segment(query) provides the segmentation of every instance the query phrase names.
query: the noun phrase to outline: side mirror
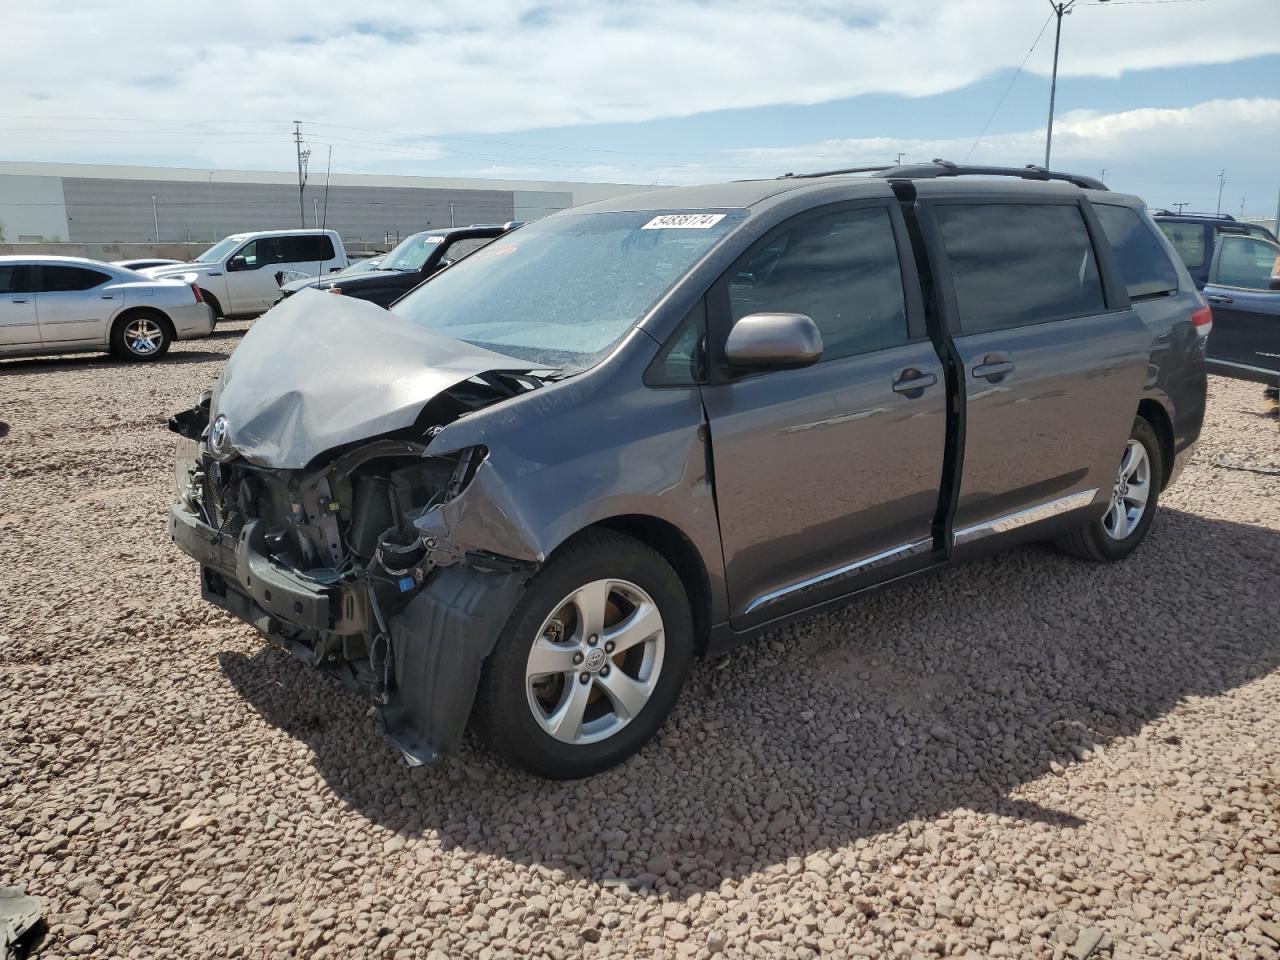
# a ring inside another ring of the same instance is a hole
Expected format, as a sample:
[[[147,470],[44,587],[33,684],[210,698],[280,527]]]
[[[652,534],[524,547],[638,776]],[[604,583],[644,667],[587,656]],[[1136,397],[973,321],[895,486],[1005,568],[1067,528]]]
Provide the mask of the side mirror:
[[[729,366],[735,368],[776,369],[802,367],[813,364],[820,359],[823,349],[821,334],[813,320],[808,315],[788,313],[758,313],[742,317],[731,328],[725,344],[725,357]]]
[[[1269,288],[1273,291],[1280,291],[1280,274],[1272,276],[1269,281]]]
[[[239,271],[248,269],[248,265],[244,256],[237,255],[230,258],[227,262],[226,270],[230,271]]]

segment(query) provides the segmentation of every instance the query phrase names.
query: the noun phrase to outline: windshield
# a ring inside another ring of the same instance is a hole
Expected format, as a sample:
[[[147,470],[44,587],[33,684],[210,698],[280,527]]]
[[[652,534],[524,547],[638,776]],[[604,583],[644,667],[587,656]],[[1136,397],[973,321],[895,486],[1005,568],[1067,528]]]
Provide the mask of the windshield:
[[[220,261],[242,242],[242,238],[228,237],[218,242],[198,256],[193,262],[208,263]]]
[[[444,241],[444,237],[424,232],[409,236],[384,256],[378,270],[416,271],[420,269],[434,250]]]
[[[394,304],[392,312],[430,329],[517,358],[550,367],[586,368],[599,361],[705,253],[746,217],[745,211],[664,214],[641,212],[556,215],[526,226],[492,243],[441,272]]]
[[[330,275],[335,277],[372,272],[379,268],[381,257],[371,257],[354,261],[344,268]]]

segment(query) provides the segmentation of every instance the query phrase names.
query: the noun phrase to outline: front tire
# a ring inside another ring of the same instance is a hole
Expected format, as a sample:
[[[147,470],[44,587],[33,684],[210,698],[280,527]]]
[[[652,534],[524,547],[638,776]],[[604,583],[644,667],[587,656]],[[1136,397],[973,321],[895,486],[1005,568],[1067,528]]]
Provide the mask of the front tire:
[[[1066,554],[1096,562],[1113,562],[1126,558],[1144,540],[1156,513],[1164,467],[1162,449],[1155,431],[1146,419],[1137,417],[1121,458],[1107,511],[1102,517],[1058,539],[1055,544]]]
[[[119,359],[132,362],[147,362],[157,360],[168,352],[174,338],[169,319],[158,313],[147,311],[127,315],[117,320],[113,327],[110,342],[111,353]]]
[[[532,578],[484,667],[474,715],[480,736],[508,763],[540,776],[558,780],[583,778],[623,762],[654,736],[674,705],[689,668],[693,647],[693,626],[687,596],[673,569],[658,553],[634,539],[608,531],[592,531],[564,547]]]

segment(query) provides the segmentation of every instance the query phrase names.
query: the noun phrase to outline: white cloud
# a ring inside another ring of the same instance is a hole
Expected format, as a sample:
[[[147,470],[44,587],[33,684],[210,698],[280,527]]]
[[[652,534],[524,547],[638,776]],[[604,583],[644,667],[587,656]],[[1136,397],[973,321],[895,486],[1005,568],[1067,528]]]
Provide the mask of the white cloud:
[[[994,71],[1017,66],[1049,10],[1037,0],[814,0],[786,3],[757,0],[651,0],[643,5],[600,0],[571,0],[539,6],[525,0],[460,4],[453,0],[363,0],[359,5],[293,5],[227,0],[195,17],[186,8],[157,0],[109,4],[69,0],[58,4],[20,4],[5,12],[6,68],[0,76],[0,113],[34,119],[0,118],[0,157],[53,160],[145,156],[153,162],[286,169],[293,160],[286,132],[292,118],[364,128],[459,136],[590,123],[640,121],[722,109],[820,102],[874,92],[924,96],[961,87]],[[906,154],[963,158],[970,141],[848,140],[780,150],[735,151],[689,164],[674,156],[616,156],[600,151],[532,151],[454,140],[423,142],[363,130],[310,127],[318,146],[312,169],[323,168],[324,142],[336,143],[337,169],[459,173],[670,181],[737,176]],[[1099,6],[1083,1],[1064,23],[1062,75],[1116,76],[1124,70],[1218,62],[1280,52],[1278,0],[1214,0],[1165,6],[1134,3]],[[1250,156],[1266,144],[1274,158],[1277,126],[1257,119],[1275,101],[1233,101],[1179,110],[1062,116],[1057,129],[1058,159],[1116,169],[1167,160],[1166,143],[1199,156],[1246,128],[1258,141],[1238,144]],[[974,159],[1026,162],[1040,158],[1040,130],[988,137]],[[1051,47],[1047,33],[1026,69],[1047,73]],[[165,121],[133,124],[98,118],[124,116]]]
[[[1047,13],[1047,4],[1021,0],[819,0],[789,4],[742,0],[654,0],[641,6],[601,0],[573,0],[541,7],[518,0],[491,0],[478,4],[365,0],[358,5],[317,4],[307,8],[249,0],[227,0],[197,18],[168,2],[24,4],[6,12],[6,66],[0,87],[4,113],[92,117],[105,115],[236,120],[243,131],[255,121],[307,118],[325,110],[336,123],[433,133],[491,132],[595,122],[626,122],[777,103],[814,103],[876,91],[918,96],[954,89],[998,69],[1016,66]],[[1105,8],[1082,5],[1066,22],[1062,74],[1115,76],[1125,69],[1225,61],[1280,51],[1280,21],[1273,0],[1216,0],[1168,7],[1134,4]],[[1048,43],[1043,43],[1027,69],[1048,70]]]

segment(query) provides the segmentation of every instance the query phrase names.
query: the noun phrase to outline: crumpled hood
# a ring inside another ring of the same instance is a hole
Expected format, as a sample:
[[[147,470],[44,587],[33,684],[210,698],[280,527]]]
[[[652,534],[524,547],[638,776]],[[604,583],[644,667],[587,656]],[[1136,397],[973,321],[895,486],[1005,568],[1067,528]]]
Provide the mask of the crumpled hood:
[[[254,464],[277,469],[300,469],[321,453],[339,446],[411,426],[428,400],[474,375],[490,371],[528,372],[530,364],[430,331],[369,302],[305,289],[272,308],[255,322],[226,364],[212,395],[211,422],[225,416],[227,436],[238,453]]]

